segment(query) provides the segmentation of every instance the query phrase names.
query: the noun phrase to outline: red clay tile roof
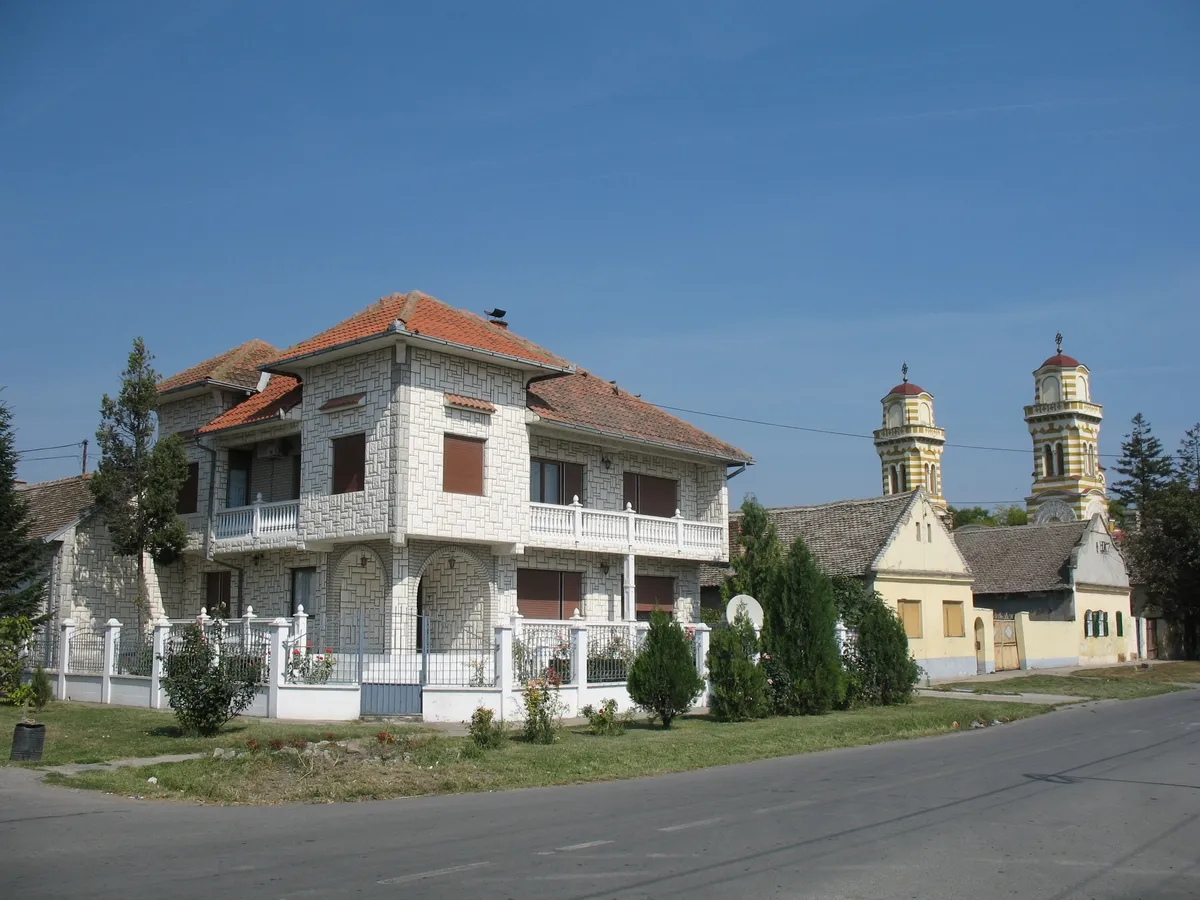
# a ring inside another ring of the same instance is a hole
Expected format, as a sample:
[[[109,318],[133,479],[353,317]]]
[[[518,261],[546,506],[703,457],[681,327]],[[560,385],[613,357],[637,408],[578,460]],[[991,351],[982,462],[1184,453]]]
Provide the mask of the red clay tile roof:
[[[887,396],[898,395],[915,395],[923,393],[928,393],[922,388],[910,382],[904,382],[895,386],[889,391]]]
[[[297,379],[287,375],[273,374],[263,391],[255,394],[225,412],[197,430],[198,434],[209,433],[233,427],[272,420],[281,411],[290,410],[300,403],[303,389]]]
[[[445,393],[444,398],[445,402],[450,405],[488,413],[495,413],[496,407],[491,403],[486,401],[450,393]]]
[[[1060,351],[1056,355],[1049,358],[1043,362],[1041,368],[1051,366],[1065,368],[1075,368],[1082,365],[1078,360],[1068,355],[1064,354]]]
[[[395,320],[400,320],[406,330],[428,337],[515,357],[553,365],[568,365],[545,350],[470,312],[453,308],[419,291],[413,291],[406,294],[395,294],[385,297],[358,313],[317,335],[290,347],[264,365],[268,367],[284,361],[366,338],[383,335]]]
[[[743,451],[714,437],[588,372],[580,370],[577,374],[556,376],[534,382],[527,391],[527,407],[547,421],[581,426],[616,437],[649,442],[719,457],[727,461],[749,462],[753,459]]]
[[[253,339],[161,381],[157,388],[160,393],[203,384],[210,381],[234,385],[248,391],[256,390],[260,375],[259,367],[278,355],[279,351],[264,341]]]
[[[93,506],[94,500],[86,482],[88,477],[82,475],[51,481],[19,486],[18,491],[28,507],[31,526],[29,536],[34,539],[44,539],[81,518]]]

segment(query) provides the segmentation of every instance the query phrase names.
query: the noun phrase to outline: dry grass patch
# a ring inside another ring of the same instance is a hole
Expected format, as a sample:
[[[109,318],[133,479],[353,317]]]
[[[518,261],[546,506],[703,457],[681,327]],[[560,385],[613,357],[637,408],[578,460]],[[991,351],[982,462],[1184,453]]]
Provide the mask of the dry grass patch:
[[[1163,661],[1150,663],[1145,669],[1135,666],[1120,666],[1105,668],[1079,670],[1078,677],[1085,678],[1098,678],[1153,682],[1178,683],[1200,683],[1200,661]]]

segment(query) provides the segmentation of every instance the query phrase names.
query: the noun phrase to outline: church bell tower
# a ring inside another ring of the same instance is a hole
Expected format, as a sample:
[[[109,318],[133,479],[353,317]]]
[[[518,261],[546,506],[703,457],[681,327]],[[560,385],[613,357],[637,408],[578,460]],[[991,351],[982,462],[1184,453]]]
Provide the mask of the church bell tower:
[[[883,494],[905,493],[924,485],[932,503],[945,510],[946,504],[942,491],[941,458],[945,442],[945,431],[935,425],[932,395],[920,387],[908,381],[908,367],[906,363],[901,366],[902,382],[891,389],[882,400],[883,414],[882,428],[874,432],[874,442],[881,461]]]

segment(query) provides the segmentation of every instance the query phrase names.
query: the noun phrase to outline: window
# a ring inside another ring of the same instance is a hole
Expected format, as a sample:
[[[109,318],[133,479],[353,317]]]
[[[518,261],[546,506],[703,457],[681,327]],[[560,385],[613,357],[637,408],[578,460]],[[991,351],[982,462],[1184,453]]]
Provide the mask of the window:
[[[635,593],[636,619],[646,622],[655,610],[673,614],[676,596],[675,581],[673,577],[639,575],[635,576]]]
[[[645,515],[664,517],[673,517],[678,509],[678,484],[676,480],[625,472],[623,505],[630,504],[635,512]]]
[[[198,491],[199,463],[194,462],[187,465],[187,475],[179,491],[177,502],[177,514],[189,514],[196,513],[198,508]]]
[[[331,493],[339,494],[364,491],[365,471],[365,434],[355,434],[332,439],[333,457],[333,476]]]
[[[314,614],[314,587],[316,570],[314,566],[292,569],[291,600],[291,615],[296,615],[299,607],[303,606],[304,612],[310,616]]]
[[[894,465],[890,467],[890,493],[894,494],[899,493],[899,484],[897,467]]]
[[[484,440],[445,434],[443,460],[443,492],[484,496]]]
[[[1041,402],[1046,404],[1059,402],[1060,398],[1060,385],[1056,376],[1049,376],[1044,379],[1042,383],[1042,391]]]
[[[583,465],[535,458],[531,460],[530,483],[530,500],[534,502],[566,505],[571,503],[576,496],[583,501]]]
[[[227,571],[205,572],[205,608],[209,616],[213,618],[228,619],[232,615],[231,600],[231,572]]]
[[[291,499],[299,499],[301,495],[301,455],[296,455],[292,457],[292,484]]]
[[[1055,445],[1056,463],[1056,467],[1057,475],[1062,476],[1065,474],[1065,456],[1062,442]]]
[[[1090,637],[1094,636],[1093,631],[1093,626],[1094,622],[1093,618],[1093,614],[1091,610],[1086,610],[1084,617],[1084,627],[1085,637]]]
[[[226,497],[226,508],[244,507],[251,502],[250,486],[250,477],[252,461],[252,455],[251,451],[235,450],[230,450],[228,454],[229,468]]]
[[[938,492],[938,487],[937,482],[938,480],[937,465],[932,463],[929,467],[928,488],[929,493],[934,496],[937,496]]]
[[[944,637],[965,637],[964,616],[964,606],[962,602],[956,602],[944,601],[943,606]]]
[[[908,638],[918,638],[922,637],[921,620],[921,602],[916,600],[899,600],[898,605],[898,613]]]
[[[1124,637],[1124,630],[1123,615],[1121,611],[1116,611],[1116,632],[1118,637]]]
[[[904,411],[902,403],[894,402],[887,407],[886,416],[886,426],[889,428],[900,427],[903,423]]]
[[[576,608],[582,607],[582,573],[527,569],[517,569],[517,599],[518,611],[525,617],[539,619],[566,619],[572,617]]]
[[[1054,471],[1053,452],[1050,443],[1044,446],[1044,477],[1049,478],[1054,475]]]
[[[1105,611],[1098,614],[1100,617],[1100,627],[1099,636],[1108,637],[1110,633],[1109,628],[1109,615],[1107,611]]]
[[[928,403],[920,402],[918,409],[918,423],[922,425],[930,425],[932,421],[932,416],[931,409]]]
[[[926,536],[927,542],[932,543],[932,525],[927,523],[926,526]]]
[[[907,471],[907,464],[900,466],[901,488],[901,492],[907,493],[909,490]]]
[[[922,531],[921,522],[915,523],[916,535],[916,540],[921,543],[922,537]]]

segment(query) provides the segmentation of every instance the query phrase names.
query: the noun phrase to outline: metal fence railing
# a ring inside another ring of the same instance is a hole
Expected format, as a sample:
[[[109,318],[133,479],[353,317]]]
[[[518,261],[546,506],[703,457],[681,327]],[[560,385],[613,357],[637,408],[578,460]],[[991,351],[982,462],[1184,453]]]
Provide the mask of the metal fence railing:
[[[21,657],[21,666],[24,671],[32,671],[39,666],[48,671],[57,671],[59,655],[59,631],[54,625],[38,627],[34,632]]]
[[[498,648],[493,631],[478,622],[446,622],[429,619],[426,634],[438,633],[452,636],[448,641],[429,640],[430,648],[424,652],[425,684],[450,685],[473,687],[494,687],[497,682],[497,660]]]
[[[635,656],[631,636],[631,630],[627,624],[601,625],[589,625],[587,632],[587,678],[589,683],[624,683],[627,679],[629,666]]]
[[[77,674],[102,674],[104,667],[104,634],[78,630],[71,636],[68,663],[68,671]]]
[[[121,630],[115,654],[115,670],[118,675],[150,676],[153,665],[153,640],[150,635],[133,628]]]
[[[547,677],[565,683],[572,683],[572,631],[570,621],[526,621],[522,623],[519,634],[513,634],[513,666],[514,680],[520,684],[535,678]]]

